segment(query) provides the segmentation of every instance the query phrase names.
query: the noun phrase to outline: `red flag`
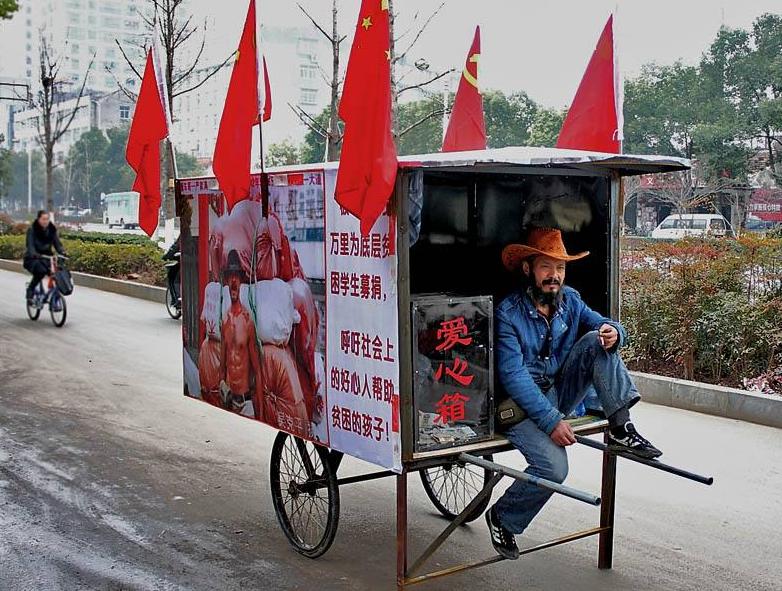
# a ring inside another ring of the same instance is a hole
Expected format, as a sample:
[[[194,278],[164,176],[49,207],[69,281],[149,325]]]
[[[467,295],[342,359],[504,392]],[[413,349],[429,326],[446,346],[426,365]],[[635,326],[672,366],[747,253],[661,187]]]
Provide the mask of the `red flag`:
[[[613,24],[613,16],[611,14],[603,30],[561,129],[556,147],[614,153],[621,153],[622,129],[622,98],[614,45]]]
[[[161,203],[160,142],[168,136],[166,105],[160,94],[152,49],[149,49],[133,120],[130,129],[126,149],[126,160],[136,174],[132,189],[139,193],[139,225],[149,236],[153,234],[158,224],[159,211]]]
[[[255,0],[250,0],[247,15],[234,64],[218,131],[213,159],[213,170],[227,202],[229,210],[238,202],[249,196],[250,185],[252,130],[259,120],[258,63],[256,47],[256,23]]]
[[[395,181],[397,168],[397,155],[392,132],[391,117],[390,57],[388,0],[362,0],[354,39],[348,63],[343,93],[339,107],[339,115],[346,125],[335,193],[336,202],[361,220],[361,233],[368,234],[390,199]]]
[[[485,149],[487,144],[484,118],[482,97],[478,85],[478,63],[480,56],[480,28],[476,27],[474,38],[469,51],[454,103],[446,134],[442,146],[442,152],[447,152]]]
[[[271,118],[272,110],[272,97],[266,61],[265,56],[262,57],[263,69],[263,92],[260,99],[260,102],[262,114],[262,121],[265,122]]]

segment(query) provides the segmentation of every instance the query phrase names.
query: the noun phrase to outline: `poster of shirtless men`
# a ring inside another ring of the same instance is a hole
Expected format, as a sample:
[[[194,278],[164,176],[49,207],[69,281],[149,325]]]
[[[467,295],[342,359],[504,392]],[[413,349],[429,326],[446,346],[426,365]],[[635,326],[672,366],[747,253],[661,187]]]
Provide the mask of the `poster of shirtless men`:
[[[271,175],[267,212],[261,202],[259,178],[254,176],[251,197],[228,211],[220,192],[192,182],[189,234],[183,241],[183,264],[187,267],[189,246],[200,255],[189,259],[196,262],[182,272],[196,274],[199,292],[193,295],[198,304],[185,306],[185,376],[188,395],[301,437],[328,443],[327,426],[323,419],[325,413],[323,268],[324,264],[323,173]],[[188,323],[188,316],[198,319]]]

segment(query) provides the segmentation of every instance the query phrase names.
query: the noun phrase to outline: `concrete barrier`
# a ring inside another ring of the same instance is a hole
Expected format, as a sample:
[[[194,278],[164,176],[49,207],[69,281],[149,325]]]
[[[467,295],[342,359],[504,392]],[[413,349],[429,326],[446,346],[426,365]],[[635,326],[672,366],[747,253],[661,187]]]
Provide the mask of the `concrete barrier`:
[[[72,271],[74,285],[96,289],[164,304],[166,292],[165,288],[143,284],[135,282],[115,279],[84,273]],[[21,262],[8,260],[0,259],[0,269],[18,272],[26,273]]]
[[[774,396],[738,389],[638,372],[631,372],[642,398],[646,402],[765,425],[782,429],[782,396]]]

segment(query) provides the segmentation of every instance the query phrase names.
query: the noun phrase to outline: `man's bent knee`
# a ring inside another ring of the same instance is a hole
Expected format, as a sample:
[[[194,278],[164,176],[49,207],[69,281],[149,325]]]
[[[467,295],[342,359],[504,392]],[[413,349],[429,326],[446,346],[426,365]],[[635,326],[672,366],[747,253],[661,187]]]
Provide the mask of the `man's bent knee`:
[[[532,472],[538,477],[561,484],[566,478],[568,474],[568,461],[563,449],[562,457],[553,457],[550,461],[546,461],[530,466]]]

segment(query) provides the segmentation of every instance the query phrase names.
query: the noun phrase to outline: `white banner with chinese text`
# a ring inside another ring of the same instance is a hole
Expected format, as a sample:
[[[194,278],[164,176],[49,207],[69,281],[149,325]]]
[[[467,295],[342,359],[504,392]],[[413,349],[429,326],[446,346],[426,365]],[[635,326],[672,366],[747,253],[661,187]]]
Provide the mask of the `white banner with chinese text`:
[[[334,199],[336,170],[326,171],[325,186],[326,231],[325,236],[325,274],[327,331],[326,348],[327,418],[329,422],[329,442],[331,448],[401,473],[401,454],[399,412],[399,371],[398,304],[396,289],[396,255],[390,253],[388,215],[381,216],[368,236],[361,236],[358,220],[339,206]]]

